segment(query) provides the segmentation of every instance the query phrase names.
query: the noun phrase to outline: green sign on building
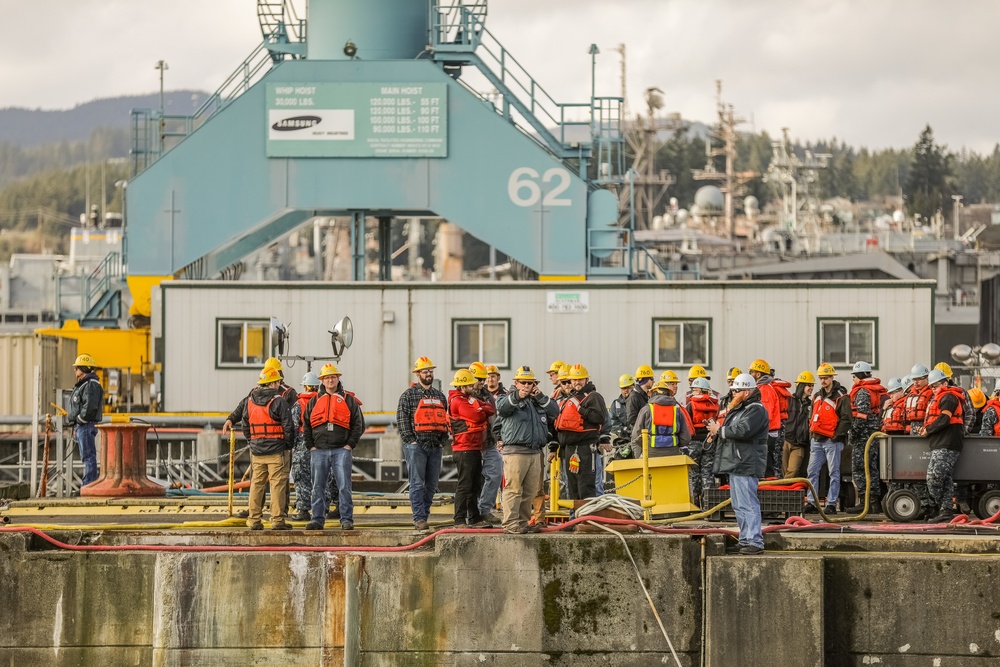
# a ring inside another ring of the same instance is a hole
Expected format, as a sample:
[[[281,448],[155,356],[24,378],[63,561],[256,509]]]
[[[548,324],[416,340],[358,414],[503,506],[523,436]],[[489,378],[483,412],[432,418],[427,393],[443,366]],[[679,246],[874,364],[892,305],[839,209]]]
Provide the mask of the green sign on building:
[[[267,88],[267,156],[276,157],[447,157],[447,85],[439,83],[287,83],[268,83]]]

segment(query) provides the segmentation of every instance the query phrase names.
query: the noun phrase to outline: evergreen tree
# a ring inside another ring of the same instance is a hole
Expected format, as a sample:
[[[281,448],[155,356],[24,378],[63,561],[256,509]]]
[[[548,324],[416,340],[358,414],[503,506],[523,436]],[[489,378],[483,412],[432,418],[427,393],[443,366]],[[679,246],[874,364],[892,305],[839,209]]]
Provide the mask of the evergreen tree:
[[[945,146],[935,144],[932,129],[928,124],[921,133],[919,140],[914,147],[910,172],[904,187],[907,209],[910,214],[918,214],[925,219],[930,219],[939,209],[946,215],[950,213],[952,203],[951,196],[955,191],[953,180],[953,156],[948,153]]]

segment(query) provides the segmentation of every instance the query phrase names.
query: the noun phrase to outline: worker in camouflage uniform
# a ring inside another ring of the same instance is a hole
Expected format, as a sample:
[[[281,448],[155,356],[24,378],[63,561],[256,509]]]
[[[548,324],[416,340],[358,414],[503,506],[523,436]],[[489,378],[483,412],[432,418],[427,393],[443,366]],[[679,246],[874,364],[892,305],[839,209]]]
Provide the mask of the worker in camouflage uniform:
[[[879,474],[879,448],[874,444],[868,448],[867,460],[865,456],[866,444],[870,436],[878,430],[880,426],[882,408],[882,398],[887,392],[878,379],[873,377],[870,363],[859,361],[853,365],[852,374],[854,383],[849,393],[851,413],[851,424],[849,437],[852,448],[852,476],[857,495],[857,505],[844,511],[849,514],[859,514],[864,510],[868,483],[866,475],[870,476],[871,482],[869,512],[874,513],[882,513],[881,502],[882,492]]]
[[[949,522],[956,514],[952,503],[955,487],[953,479],[954,470],[963,446],[965,426],[963,416],[963,394],[957,387],[949,386],[946,374],[937,368],[929,372],[928,383],[934,390],[934,394],[928,406],[924,424],[918,434],[929,439],[931,455],[927,470],[925,493],[921,494],[921,501],[924,518],[930,523]]]

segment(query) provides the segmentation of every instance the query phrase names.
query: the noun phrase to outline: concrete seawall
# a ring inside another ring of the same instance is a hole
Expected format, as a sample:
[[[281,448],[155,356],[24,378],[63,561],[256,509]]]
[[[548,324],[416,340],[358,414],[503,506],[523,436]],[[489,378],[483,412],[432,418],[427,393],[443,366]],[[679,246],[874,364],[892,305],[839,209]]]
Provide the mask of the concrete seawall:
[[[0,533],[0,666],[232,665],[309,666],[609,665],[640,666],[675,663],[620,540],[612,535],[550,534],[535,536],[443,534],[427,549],[403,553],[323,552],[74,552],[54,550],[27,534]],[[996,537],[786,535],[768,537],[769,554],[755,558],[726,555],[721,536],[627,535],[627,543],[682,665],[935,665],[978,667],[1000,663],[1000,544]],[[315,543],[318,537],[240,532],[232,541],[266,546]],[[62,539],[107,544],[123,540],[121,535],[75,533]],[[163,543],[213,544],[214,536],[187,532],[181,541],[172,536]],[[382,533],[380,543],[405,542],[411,535]],[[360,532],[347,539],[356,545],[376,542]],[[321,538],[334,545],[341,536],[332,534]],[[161,541],[149,534],[132,542]]]

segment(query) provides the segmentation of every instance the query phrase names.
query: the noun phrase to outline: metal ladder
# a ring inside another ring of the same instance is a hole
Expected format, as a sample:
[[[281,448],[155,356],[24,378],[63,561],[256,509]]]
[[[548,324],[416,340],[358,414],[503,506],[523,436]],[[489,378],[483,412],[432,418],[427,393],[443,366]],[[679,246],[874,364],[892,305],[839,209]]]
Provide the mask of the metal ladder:
[[[257,15],[264,43],[268,49],[273,62],[277,63],[289,56],[295,59],[301,59],[304,55],[304,45],[306,38],[306,20],[299,18],[293,0],[257,0]]]

